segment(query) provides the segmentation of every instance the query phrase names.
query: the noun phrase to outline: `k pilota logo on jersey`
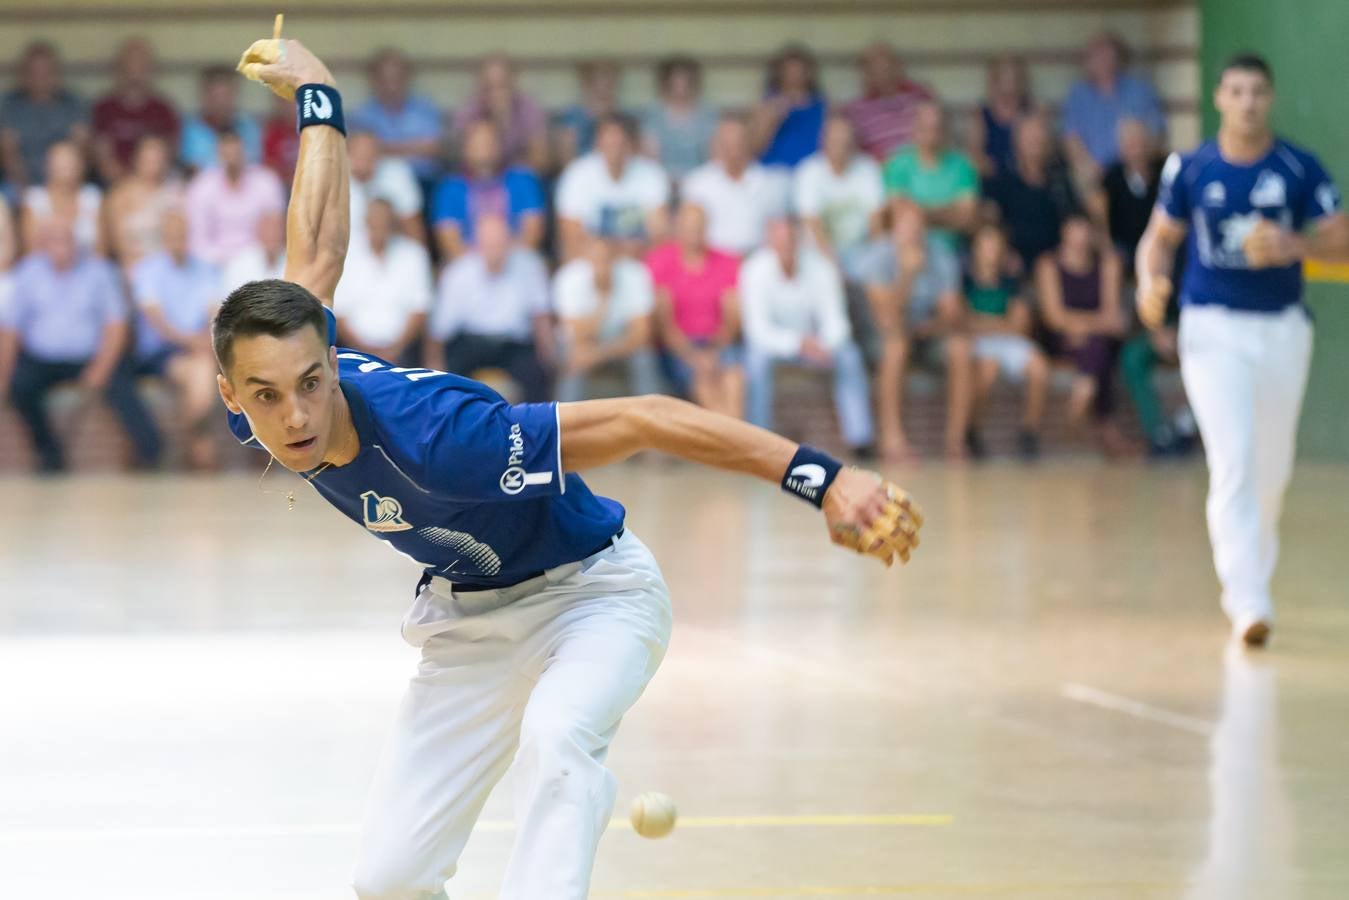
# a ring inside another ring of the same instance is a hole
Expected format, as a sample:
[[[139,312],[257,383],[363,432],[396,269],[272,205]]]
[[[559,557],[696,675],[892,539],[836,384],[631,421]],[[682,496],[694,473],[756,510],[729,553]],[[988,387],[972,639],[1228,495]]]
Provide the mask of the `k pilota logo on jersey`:
[[[380,496],[374,491],[367,491],[362,494],[364,523],[368,530],[381,533],[399,532],[411,529],[413,526],[402,518],[403,510],[397,498]]]
[[[330,119],[333,112],[333,106],[331,100],[324,94],[310,88],[305,90],[303,105],[304,109],[303,114],[306,119],[313,117],[322,120]]]
[[[526,472],[523,466],[526,450],[522,429],[519,423],[513,423],[507,437],[507,467],[499,479],[499,486],[503,493],[514,496],[520,493],[529,485],[548,484],[552,482],[553,471],[533,473]]]

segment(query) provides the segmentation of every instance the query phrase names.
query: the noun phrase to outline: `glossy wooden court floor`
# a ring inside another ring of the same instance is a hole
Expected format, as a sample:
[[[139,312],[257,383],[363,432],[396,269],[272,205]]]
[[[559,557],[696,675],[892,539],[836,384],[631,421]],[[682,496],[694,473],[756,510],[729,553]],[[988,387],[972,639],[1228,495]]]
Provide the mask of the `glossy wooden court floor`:
[[[826,546],[821,521],[774,489],[677,465],[650,461],[599,473],[592,483],[629,504],[629,522],[660,556],[674,593],[678,622],[666,664],[620,731],[610,759],[620,781],[620,810],[645,789],[670,792],[685,819],[670,839],[648,842],[618,824],[601,844],[594,898],[990,897],[1317,900],[1349,896],[1349,468],[1301,467],[1291,491],[1277,588],[1280,618],[1270,650],[1256,654],[1229,651],[1204,535],[1202,468],[1111,468],[1089,462],[951,470],[931,466],[904,477],[930,513],[925,543],[912,566],[889,571]],[[214,480],[94,478],[50,482],[0,481],[0,835],[0,898],[7,900],[314,900],[346,897],[360,811],[374,759],[415,656],[396,630],[417,575],[413,564],[375,543],[302,487],[295,512],[243,475]],[[493,897],[510,843],[508,782],[491,801],[449,893],[459,899]]]

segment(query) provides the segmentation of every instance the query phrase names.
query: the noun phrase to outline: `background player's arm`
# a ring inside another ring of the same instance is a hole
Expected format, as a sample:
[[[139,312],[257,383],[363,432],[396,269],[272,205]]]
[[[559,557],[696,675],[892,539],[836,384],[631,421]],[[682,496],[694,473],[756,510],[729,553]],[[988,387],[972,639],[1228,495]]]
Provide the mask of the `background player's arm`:
[[[1171,279],[1176,253],[1187,235],[1187,225],[1158,207],[1153,212],[1148,226],[1138,245],[1135,263],[1138,287],[1136,298],[1139,314],[1144,324],[1150,328],[1160,327],[1164,320],[1167,304],[1173,289]]]
[[[799,445],[772,432],[669,396],[649,395],[558,404],[562,465],[563,471],[578,471],[618,462],[644,450],[655,450],[716,468],[752,475],[775,484],[779,484]],[[883,517],[890,499],[881,480],[870,472],[844,467],[825,495],[823,508],[835,543],[843,543],[840,526],[865,528]],[[900,555],[907,560],[907,550]]]
[[[287,218],[285,279],[302,285],[331,309],[335,288],[341,276],[349,240],[349,171],[345,136],[333,127],[302,128]],[[326,66],[297,40],[257,41],[245,54],[239,70],[251,79],[261,81],[281,96],[293,96],[302,84],[322,84],[335,87],[335,81]]]

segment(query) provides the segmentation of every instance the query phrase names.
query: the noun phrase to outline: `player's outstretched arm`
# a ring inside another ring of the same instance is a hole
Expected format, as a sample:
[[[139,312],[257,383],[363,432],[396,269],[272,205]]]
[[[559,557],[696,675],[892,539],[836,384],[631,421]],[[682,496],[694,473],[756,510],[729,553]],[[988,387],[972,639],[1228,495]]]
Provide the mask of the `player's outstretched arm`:
[[[330,308],[341,275],[349,241],[349,173],[345,136],[339,127],[302,127],[287,221],[285,279],[304,286]],[[300,90],[299,101],[310,116],[340,125],[340,101],[302,88],[306,85],[335,86],[335,81],[325,65],[298,41],[277,39],[256,41],[245,53],[238,67],[242,75],[261,82],[283,97],[295,97]]]
[[[623,460],[642,450],[655,450],[717,468],[752,475],[786,487],[823,508],[833,542],[875,556],[890,564],[896,555],[906,563],[917,542],[922,513],[897,486],[884,482],[877,474],[839,466],[826,457],[767,430],[671,397],[653,395],[558,404],[563,470],[579,471]],[[812,495],[812,487],[823,491],[823,497]]]

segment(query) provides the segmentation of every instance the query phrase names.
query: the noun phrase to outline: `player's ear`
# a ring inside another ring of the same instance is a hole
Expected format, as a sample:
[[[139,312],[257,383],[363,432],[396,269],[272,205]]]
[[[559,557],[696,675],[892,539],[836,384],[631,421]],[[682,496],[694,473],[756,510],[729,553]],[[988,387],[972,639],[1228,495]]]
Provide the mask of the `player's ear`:
[[[230,412],[237,414],[242,414],[242,409],[235,399],[233,390],[227,378],[223,374],[217,373],[217,384],[220,395],[225,405]]]
[[[338,364],[337,359],[336,346],[330,346],[328,352],[328,364],[332,373],[334,374],[334,389],[336,389],[337,382]]]

